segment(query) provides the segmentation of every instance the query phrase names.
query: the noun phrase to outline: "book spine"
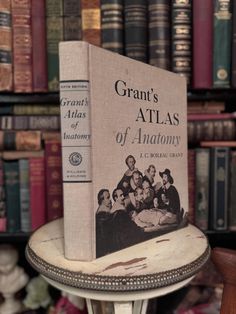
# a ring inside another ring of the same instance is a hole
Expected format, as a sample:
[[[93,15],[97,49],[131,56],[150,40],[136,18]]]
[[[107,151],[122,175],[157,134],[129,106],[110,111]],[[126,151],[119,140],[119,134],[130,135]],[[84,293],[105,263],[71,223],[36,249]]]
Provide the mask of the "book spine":
[[[213,0],[200,0],[196,1],[193,1],[193,84],[193,88],[212,88],[212,73],[213,41]]]
[[[57,218],[61,217],[63,213],[63,209],[62,186],[62,168],[61,147],[61,143],[54,141],[45,141],[45,162],[46,182],[46,186],[47,194],[46,199],[47,207],[46,212],[47,222]]]
[[[48,91],[58,91],[59,87],[59,67],[58,46],[59,42],[63,40],[63,9],[62,0],[46,0],[46,25],[47,41],[46,45],[47,49],[47,58],[48,80]]]
[[[29,181],[30,199],[31,221],[31,230],[34,230],[46,223],[46,207],[45,184],[45,176],[44,157],[40,157],[36,158],[29,158],[29,174],[30,172]]]
[[[170,17],[170,0],[149,0],[148,9],[148,17],[149,39],[149,64],[165,69],[170,70],[170,24],[171,26]]]
[[[230,87],[231,65],[231,50],[232,28],[232,2],[229,0],[222,1],[218,0],[214,0],[214,25],[213,54],[213,87]]]
[[[234,0],[232,4],[233,4],[232,11],[233,9],[232,18],[232,58],[231,75],[231,87],[236,88],[236,4]]]
[[[82,26],[82,40],[98,46],[101,46],[101,15],[100,0],[86,1],[88,0],[81,0],[81,4]]]
[[[13,40],[13,53],[14,75],[14,92],[33,92],[32,83],[32,44],[31,21],[31,0],[11,0],[12,8],[12,18]]]
[[[43,104],[44,105],[36,104],[27,105],[21,104],[17,104],[12,107],[10,112],[5,114],[24,115],[59,115],[60,113],[60,108],[59,104],[49,104],[51,105]],[[2,114],[4,114],[5,113],[0,111],[1,113]],[[0,110],[1,110],[2,107],[0,105]]]
[[[195,150],[193,149],[188,149],[188,180],[189,198],[189,202],[188,217],[188,221],[192,224],[196,223],[195,222],[195,181],[196,175],[195,177],[196,169],[195,154]]]
[[[111,0],[113,1],[105,0],[101,0],[101,18],[102,40],[102,47],[109,50],[122,54],[124,53],[124,47],[123,38],[124,29],[123,6],[123,0]]]
[[[192,26],[191,28],[192,18],[192,0],[185,0],[181,1],[177,0],[172,0],[172,71],[181,75],[186,78],[188,86],[191,84],[192,56],[191,50],[192,48],[191,40],[192,40],[191,36]]]
[[[231,151],[230,170],[230,179],[229,194],[230,192],[229,199],[229,230],[234,231],[236,231],[236,192],[235,194],[236,188],[236,151]]]
[[[7,224],[6,207],[6,201],[5,197],[6,193],[5,191],[4,174],[4,170],[3,159],[0,159],[0,232],[6,232],[7,230]]]
[[[41,132],[39,131],[12,131],[7,130],[3,131],[0,131],[0,144],[1,150],[9,150],[28,151],[37,151],[42,149],[41,140]]]
[[[213,230],[227,230],[228,226],[228,215],[229,183],[229,155],[230,151],[229,147],[212,147],[211,150],[211,184],[211,216],[210,220],[211,222],[211,226]]]
[[[19,167],[18,162],[17,160],[9,161],[5,161],[4,159],[4,177],[6,193],[6,200],[7,222],[7,231],[11,233],[18,232],[19,232],[21,228],[20,223],[20,206],[19,183]]]
[[[89,47],[87,43],[83,42],[73,42],[68,50],[66,43],[60,43],[59,49],[60,53],[60,85],[61,131],[63,171],[63,190],[65,238],[65,255],[67,259],[88,260],[95,258],[95,226],[93,226],[93,213],[91,160],[91,144],[90,121],[90,109],[89,96],[90,92],[88,64],[89,60],[88,56],[89,52]],[[83,118],[79,120],[74,116],[69,115],[70,111],[74,110],[73,102],[80,104],[80,111]],[[91,211],[84,211],[82,206],[75,206],[75,204],[84,204],[87,203]],[[78,210],[81,214],[80,226],[77,228],[78,221],[76,221],[72,218],[78,215]],[[80,238],[79,244],[81,249],[75,249],[78,244],[73,241],[76,238]],[[76,230],[77,234],[71,231]],[[80,166],[78,171],[76,166]],[[69,64],[66,60],[70,60]]]
[[[72,40],[80,40],[82,39],[81,18],[81,13],[80,0],[64,0],[63,3],[63,19],[64,35],[64,39],[65,41]]]
[[[29,181],[29,163],[28,159],[19,159],[19,183],[20,203],[21,231],[25,232],[29,232],[31,231],[31,227],[30,206],[30,202]]]
[[[129,57],[143,62],[147,62],[148,58],[147,53],[147,21],[147,4],[145,0],[124,0],[124,19],[125,41],[125,55]]]
[[[11,0],[5,0],[0,2],[0,35],[1,33],[0,40],[0,91],[13,91],[13,79],[12,56],[12,34],[11,11]]]
[[[32,2],[32,57],[33,89],[34,92],[46,92],[48,88],[47,75],[47,66],[46,43],[46,9],[45,0],[31,0]]]
[[[209,220],[209,185],[210,163],[210,150],[206,148],[198,148],[195,150],[196,154],[196,178],[195,201],[195,223],[200,229],[204,230],[208,230]]]

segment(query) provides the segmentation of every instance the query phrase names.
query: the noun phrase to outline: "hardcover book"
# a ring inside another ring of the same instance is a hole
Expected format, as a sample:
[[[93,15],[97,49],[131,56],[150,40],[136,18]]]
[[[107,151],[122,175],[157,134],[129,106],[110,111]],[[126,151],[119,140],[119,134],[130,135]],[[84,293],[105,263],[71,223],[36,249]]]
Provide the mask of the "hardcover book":
[[[187,225],[188,198],[187,157],[187,131],[186,80],[178,75],[143,63],[86,43],[86,42],[61,42],[59,48],[60,72],[60,96],[63,176],[65,258],[76,260],[90,260],[110,253],[177,229]]]

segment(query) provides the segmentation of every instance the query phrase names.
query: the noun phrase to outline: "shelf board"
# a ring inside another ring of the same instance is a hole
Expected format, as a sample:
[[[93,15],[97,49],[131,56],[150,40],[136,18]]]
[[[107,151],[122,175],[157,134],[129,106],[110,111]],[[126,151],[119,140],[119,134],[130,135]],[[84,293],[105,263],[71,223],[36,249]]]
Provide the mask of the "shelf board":
[[[26,233],[20,232],[14,233],[4,232],[0,232],[0,241],[1,243],[8,242],[14,243],[19,242],[27,242],[31,233]]]
[[[213,101],[211,100],[218,101],[235,101],[236,99],[236,89],[226,88],[222,89],[188,89],[188,94],[187,92],[188,100],[191,101]]]
[[[55,92],[56,93],[0,93],[0,104],[49,104],[58,104],[59,102],[59,93]]]

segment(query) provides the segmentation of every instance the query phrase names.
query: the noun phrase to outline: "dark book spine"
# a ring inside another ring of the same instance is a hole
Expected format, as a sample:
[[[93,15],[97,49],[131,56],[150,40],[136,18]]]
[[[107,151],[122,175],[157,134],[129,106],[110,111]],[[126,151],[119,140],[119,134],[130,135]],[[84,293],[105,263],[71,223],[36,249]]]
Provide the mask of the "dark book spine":
[[[100,0],[94,0],[90,1],[86,0],[81,0],[81,5],[82,27],[82,40],[89,42],[91,44],[98,45],[96,46],[101,46],[101,15]]]
[[[148,9],[148,16],[149,38],[149,64],[165,69],[170,70],[170,28],[171,24],[170,19],[170,0],[149,0]]]
[[[12,233],[17,232],[19,232],[21,228],[20,223],[20,206],[19,183],[19,167],[17,159],[12,161],[4,161],[4,177],[6,192],[6,199],[7,221],[7,231]]]
[[[46,0],[46,24],[47,42],[46,46],[47,48],[47,59],[48,81],[48,91],[59,91],[59,54],[58,46],[60,41],[63,41],[63,7],[62,0]]]
[[[236,1],[233,1],[233,5],[232,10],[233,10],[232,19],[232,59],[231,76],[231,86],[234,88],[236,88]]]
[[[46,213],[47,211],[47,222],[57,218],[61,217],[63,213],[63,208],[62,185],[62,168],[61,147],[61,143],[58,141],[45,141],[45,163],[46,183],[46,187],[47,193],[46,198],[47,208]]]
[[[28,159],[19,159],[19,183],[20,203],[21,223],[21,231],[26,232],[30,232],[31,230],[31,226],[30,207],[30,203],[29,182],[29,163]]]
[[[0,91],[13,91],[13,78],[12,57],[12,31],[11,8],[11,0],[5,0],[0,2]]]
[[[195,176],[196,171],[195,152],[195,150],[193,149],[188,149],[188,182],[189,200],[188,217],[188,221],[192,224],[196,223],[195,222],[195,182],[196,174]]]
[[[198,0],[193,2],[193,84],[193,88],[212,88],[212,72],[213,44],[213,0]]]
[[[113,1],[105,0],[101,0],[101,18],[102,40],[102,47],[109,50],[122,54],[124,53],[124,44],[123,40],[124,30],[123,5],[123,0],[111,0]]]
[[[33,92],[46,92],[48,88],[47,75],[47,66],[46,43],[46,9],[45,0],[32,0],[32,47],[33,79],[32,77],[33,83]]]
[[[7,222],[6,207],[6,203],[5,194],[6,196],[5,190],[4,173],[4,168],[3,161],[4,160],[0,159],[0,232],[6,232],[7,230]]]
[[[80,0],[64,0],[63,3],[63,18],[64,36],[64,40],[80,40],[82,39],[81,18],[81,13]]]
[[[230,191],[229,200],[229,230],[234,231],[236,231],[236,151],[231,151],[230,170],[230,180],[229,193]]]
[[[192,57],[192,38],[191,34],[192,30],[192,0],[181,0],[183,1],[176,0],[172,0],[172,68],[173,72],[177,73],[186,78],[188,85],[192,84],[191,83]]]
[[[211,176],[210,174],[211,182],[211,202],[210,206],[211,210],[211,219],[210,217],[211,228],[214,230],[227,230],[228,226],[228,210],[229,188],[229,157],[230,151],[229,147],[212,147],[211,150],[211,161],[210,159],[211,167]]]
[[[147,44],[148,46],[147,37],[147,4],[145,0],[124,0],[124,18],[125,40],[125,55],[129,57],[143,62],[147,62],[148,58],[147,51]]]
[[[195,150],[196,154],[196,175],[195,198],[195,223],[200,229],[204,230],[208,230],[209,220],[209,185],[210,163],[210,150],[207,148],[199,148]]]
[[[13,53],[14,75],[14,92],[33,92],[32,77],[32,44],[31,21],[31,0],[12,0],[12,17],[13,39]]]
[[[41,132],[39,131],[11,131],[7,130],[5,131],[0,131],[0,144],[1,150],[7,150],[28,151],[36,151],[41,150],[42,146],[41,141]]]
[[[218,0],[214,0],[214,22],[213,59],[213,87],[217,87],[221,88],[226,87],[230,87],[231,65],[231,50],[232,28],[232,2],[229,0],[222,1]]]

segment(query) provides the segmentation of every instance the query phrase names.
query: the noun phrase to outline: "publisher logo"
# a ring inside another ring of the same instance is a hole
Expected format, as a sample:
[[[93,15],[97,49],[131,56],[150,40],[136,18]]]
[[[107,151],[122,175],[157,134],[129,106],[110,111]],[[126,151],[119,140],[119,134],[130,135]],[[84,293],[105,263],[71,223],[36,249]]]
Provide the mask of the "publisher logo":
[[[74,153],[71,153],[69,157],[69,162],[72,164],[70,165],[76,166],[80,165],[82,161],[82,157],[80,153],[76,152],[72,152]]]

